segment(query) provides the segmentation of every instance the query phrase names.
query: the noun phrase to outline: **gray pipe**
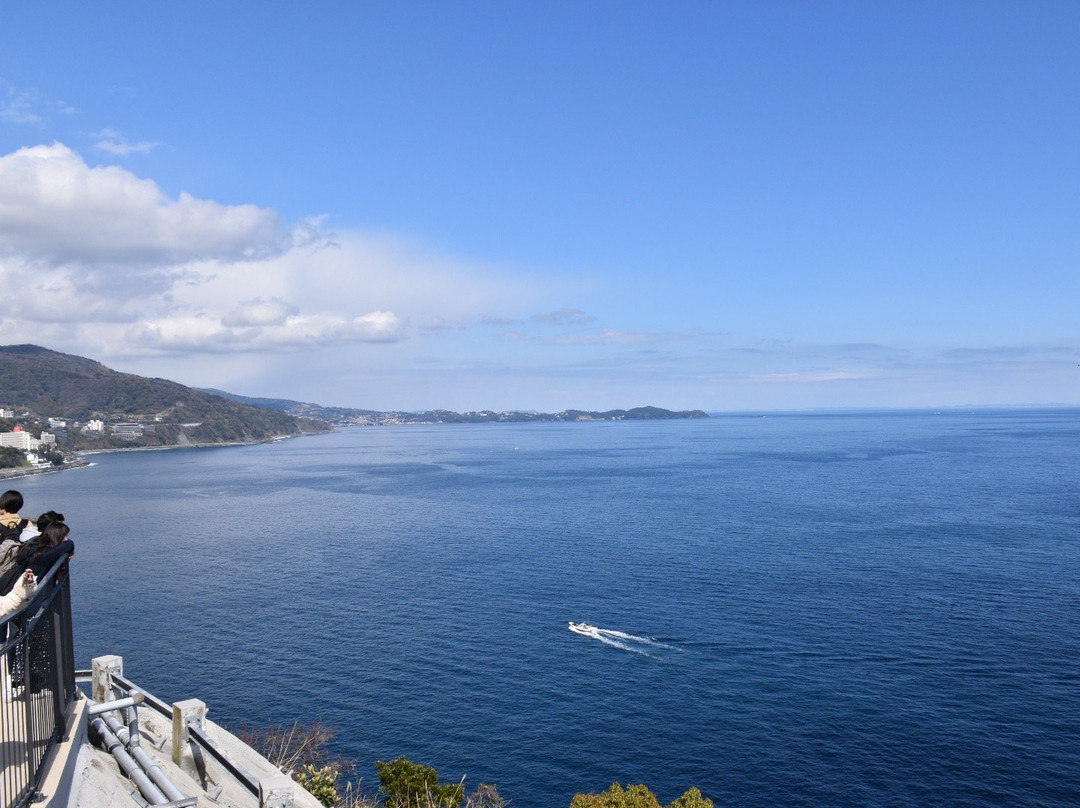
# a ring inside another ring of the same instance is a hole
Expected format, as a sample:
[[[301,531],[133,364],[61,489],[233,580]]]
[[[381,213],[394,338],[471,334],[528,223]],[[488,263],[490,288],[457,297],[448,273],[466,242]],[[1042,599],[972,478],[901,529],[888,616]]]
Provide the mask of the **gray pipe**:
[[[133,690],[128,697],[106,702],[102,702],[92,703],[88,709],[89,715],[97,715],[124,707],[129,707],[143,703],[145,697],[141,692]]]
[[[172,783],[149,754],[140,746],[132,745],[132,735],[115,714],[110,713],[104,716],[104,720],[120,742],[127,746],[127,750],[151,779],[164,795],[168,797],[168,801],[178,801],[186,799],[185,795]]]
[[[130,779],[136,784],[140,792],[149,804],[162,805],[170,801],[126,751],[117,737],[109,728],[101,717],[94,717],[90,723],[102,740],[106,748],[114,757]]]
[[[130,734],[130,738],[127,744],[128,748],[141,746],[141,739],[138,722],[138,715],[136,707],[134,705],[127,710],[127,716],[128,730]],[[144,694],[136,688],[132,688],[128,691],[128,695],[135,701],[135,705],[141,704],[145,699]]]
[[[137,708],[134,706],[126,708],[127,729],[130,736],[125,743],[129,749],[137,748],[141,747],[141,735],[139,729]]]

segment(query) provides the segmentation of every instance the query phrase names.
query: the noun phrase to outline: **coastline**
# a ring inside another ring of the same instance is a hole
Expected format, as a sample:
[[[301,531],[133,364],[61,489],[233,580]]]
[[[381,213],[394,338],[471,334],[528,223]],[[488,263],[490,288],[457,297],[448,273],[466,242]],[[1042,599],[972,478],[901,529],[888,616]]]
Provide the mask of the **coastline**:
[[[264,440],[252,441],[215,442],[178,444],[157,446],[123,447],[78,451],[78,456],[83,457],[104,454],[135,452],[147,452],[205,448],[249,446],[275,442],[296,436],[280,436]]]
[[[140,452],[163,451],[182,449],[189,449],[249,446],[279,442],[289,439],[303,437],[309,434],[322,434],[320,433],[304,433],[300,434],[285,434],[271,437],[262,440],[188,443],[154,446],[123,447],[86,450],[77,452],[80,458],[100,454],[107,454],[125,452]]]
[[[42,468],[29,468],[19,467],[0,470],[0,479],[7,480],[60,472],[74,469],[90,467],[91,462],[80,457],[76,460],[71,462],[66,462],[59,466],[53,466]]]
[[[94,455],[127,452],[143,452],[206,448],[249,446],[277,442],[296,437],[301,437],[301,435],[280,435],[265,440],[177,444],[164,446],[132,447],[97,449],[77,452],[77,459],[60,465],[43,468],[28,468],[20,467],[0,470],[0,480],[16,479],[33,476],[89,467],[94,464],[86,458]]]

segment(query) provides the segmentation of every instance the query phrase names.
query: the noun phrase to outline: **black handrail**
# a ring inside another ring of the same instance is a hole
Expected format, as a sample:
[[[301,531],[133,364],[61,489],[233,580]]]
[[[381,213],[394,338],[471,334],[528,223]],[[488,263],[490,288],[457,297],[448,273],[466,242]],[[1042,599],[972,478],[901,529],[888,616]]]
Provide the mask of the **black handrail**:
[[[252,777],[249,773],[226,757],[203,730],[194,726],[188,726],[189,741],[193,745],[198,745],[229,773],[252,795],[258,796],[260,792],[258,780]]]
[[[151,707],[159,713],[171,720],[173,713],[172,706],[150,693],[137,686],[134,682],[119,674],[112,670],[110,677],[113,684],[119,686],[120,690],[125,694],[133,690],[138,690],[143,694],[144,700],[144,705]]]
[[[63,739],[70,707],[76,696],[68,557],[64,555],[40,580],[37,591],[20,609],[0,619],[0,656],[0,808],[21,808],[33,801],[45,772],[43,764],[52,748]]]

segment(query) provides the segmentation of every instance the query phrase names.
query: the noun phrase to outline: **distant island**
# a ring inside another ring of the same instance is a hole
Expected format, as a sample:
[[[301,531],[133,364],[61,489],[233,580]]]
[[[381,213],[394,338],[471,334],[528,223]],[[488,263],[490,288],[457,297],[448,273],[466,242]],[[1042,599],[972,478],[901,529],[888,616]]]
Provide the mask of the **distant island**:
[[[487,410],[463,412],[444,410],[431,410],[414,412],[388,411],[334,407],[283,399],[245,397],[214,389],[207,389],[203,391],[242,403],[285,413],[301,418],[315,419],[338,426],[417,424],[561,422],[579,421],[659,420],[709,418],[704,410],[673,411],[651,406],[601,411],[569,410],[553,413],[526,411],[497,411]]]
[[[330,407],[291,400],[245,397],[218,390],[191,388],[168,380],[118,372],[90,359],[58,352],[34,345],[0,346],[0,471],[24,473],[75,464],[80,453],[96,451],[253,443],[290,436],[328,432],[337,427],[373,425],[556,422],[681,419],[709,417],[703,410],[673,411],[650,406],[602,411],[568,410],[556,413],[479,411],[459,413],[446,410],[407,412]]]

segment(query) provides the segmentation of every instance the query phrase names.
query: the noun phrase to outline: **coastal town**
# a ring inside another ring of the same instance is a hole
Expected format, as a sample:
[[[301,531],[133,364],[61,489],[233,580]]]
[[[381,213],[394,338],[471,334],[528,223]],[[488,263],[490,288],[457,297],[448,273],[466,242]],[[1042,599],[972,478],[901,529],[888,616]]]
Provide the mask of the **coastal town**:
[[[47,419],[51,432],[41,428],[36,438],[33,432],[15,423],[10,430],[0,431],[0,476],[10,476],[10,472],[23,470],[36,471],[45,470],[64,465],[65,459],[64,455],[57,445],[57,437],[66,437],[67,422],[61,419]],[[0,423],[14,420],[17,414],[14,410],[0,408]]]
[[[149,418],[145,421],[128,419],[108,422],[98,417],[83,421],[40,415],[32,411],[0,408],[0,478],[16,476],[84,465],[80,452],[94,449],[96,444],[102,448],[111,448],[114,441],[128,442],[155,432],[159,419]],[[77,443],[78,451],[73,448]]]

